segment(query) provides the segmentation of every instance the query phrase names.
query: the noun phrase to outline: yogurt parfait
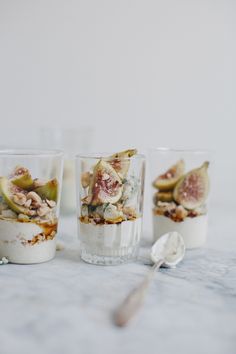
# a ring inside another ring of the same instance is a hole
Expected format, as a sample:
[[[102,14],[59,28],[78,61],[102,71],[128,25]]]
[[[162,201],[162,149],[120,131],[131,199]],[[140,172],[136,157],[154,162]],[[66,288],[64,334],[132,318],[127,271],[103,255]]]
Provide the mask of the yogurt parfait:
[[[178,231],[182,236],[187,248],[193,248],[202,246],[206,241],[208,217],[206,201],[208,196],[209,188],[209,179],[208,172],[209,162],[205,161],[200,165],[189,171],[185,172],[185,161],[182,158],[154,180],[153,186],[156,190],[153,199],[154,204],[153,211],[153,224],[154,240],[158,239],[161,235],[171,231]]]
[[[143,155],[137,155],[137,151],[133,149],[114,154],[110,156],[104,155],[100,157],[92,156],[88,157],[78,156],[77,163],[79,184],[78,193],[78,207],[79,213],[78,217],[79,235],[81,247],[81,256],[84,261],[96,264],[119,264],[134,258],[137,252],[141,236],[142,220],[143,188],[144,183],[145,163]]]
[[[18,164],[9,174],[0,176],[0,258],[5,257],[12,263],[27,264],[44,262],[53,258],[55,254],[56,244],[56,237],[58,222],[59,188],[59,178],[42,179],[32,175],[30,170],[26,167]]]

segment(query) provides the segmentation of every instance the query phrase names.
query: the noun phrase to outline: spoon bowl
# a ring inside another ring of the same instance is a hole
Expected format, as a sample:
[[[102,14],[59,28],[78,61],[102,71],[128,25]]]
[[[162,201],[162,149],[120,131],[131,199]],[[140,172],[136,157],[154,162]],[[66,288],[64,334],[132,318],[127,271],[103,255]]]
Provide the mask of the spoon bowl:
[[[170,232],[163,235],[156,241],[152,247],[150,256],[153,263],[157,263],[160,259],[164,259],[163,260],[162,266],[170,268],[175,268],[178,263],[184,258],[185,252],[185,246],[184,241],[182,237],[178,232],[174,231],[175,232]]]

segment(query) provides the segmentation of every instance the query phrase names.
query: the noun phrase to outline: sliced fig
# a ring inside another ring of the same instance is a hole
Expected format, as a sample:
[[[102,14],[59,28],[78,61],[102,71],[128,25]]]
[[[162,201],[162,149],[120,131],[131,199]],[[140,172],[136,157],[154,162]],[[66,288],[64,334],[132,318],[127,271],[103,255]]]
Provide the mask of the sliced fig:
[[[1,177],[0,180],[0,190],[5,202],[8,206],[10,209],[18,214],[22,214],[29,215],[29,209],[15,202],[14,201],[14,196],[18,193],[22,194],[22,196],[25,192],[25,191],[19,187],[18,187],[5,177]]]
[[[179,160],[176,164],[172,166],[162,175],[158,176],[154,182],[153,181],[153,186],[161,191],[163,191],[172,190],[175,186],[184,173],[185,167],[185,165],[184,160]]]
[[[15,185],[21,188],[26,190],[30,190],[33,186],[33,180],[30,173],[28,169],[20,166],[17,166],[14,171],[12,175],[10,177],[11,182]]]
[[[113,204],[119,201],[122,195],[123,186],[120,178],[118,174],[112,166],[107,162],[101,159],[97,164],[94,169],[93,175],[90,183],[88,197],[91,205],[100,205],[105,203],[109,203]]]
[[[137,150],[135,149],[129,149],[131,150],[127,150],[114,154],[108,158],[108,160],[111,165],[122,178],[126,176],[128,172],[130,164],[129,158],[130,158],[136,154],[137,154]]]
[[[165,202],[169,202],[173,201],[173,195],[172,191],[167,191],[165,192],[156,192],[154,196],[154,204],[156,205],[158,201]]]
[[[42,186],[38,187],[34,190],[42,199],[46,200],[46,199],[55,201],[56,203],[58,196],[58,182],[56,178],[53,179],[47,182]]]
[[[208,170],[209,162],[204,162],[202,166],[199,168],[194,169],[189,172],[180,179],[175,188],[173,194],[174,200],[185,208],[191,210],[203,205],[208,195],[209,189],[209,178],[207,170]]]

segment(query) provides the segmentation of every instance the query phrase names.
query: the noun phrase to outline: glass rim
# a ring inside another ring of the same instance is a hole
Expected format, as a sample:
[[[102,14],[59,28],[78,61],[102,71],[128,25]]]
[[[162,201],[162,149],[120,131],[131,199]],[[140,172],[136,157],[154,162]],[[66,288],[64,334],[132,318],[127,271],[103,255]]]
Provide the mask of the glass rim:
[[[77,159],[91,159],[96,160],[107,159],[111,157],[112,153],[103,152],[101,153],[96,153],[80,154],[76,154],[75,157]],[[122,160],[129,160],[133,159],[134,160],[145,160],[146,158],[144,154],[136,154],[130,157],[122,157]]]
[[[50,149],[52,150],[44,149],[0,149],[0,157],[18,157],[16,156],[23,157],[61,157],[65,154],[64,153],[62,150],[56,149]]]
[[[169,152],[178,153],[203,154],[214,153],[214,150],[210,149],[206,149],[192,148],[176,148],[164,147],[160,147],[154,148],[156,147],[152,147],[148,149],[150,150],[148,151],[152,152],[156,152],[165,153]]]

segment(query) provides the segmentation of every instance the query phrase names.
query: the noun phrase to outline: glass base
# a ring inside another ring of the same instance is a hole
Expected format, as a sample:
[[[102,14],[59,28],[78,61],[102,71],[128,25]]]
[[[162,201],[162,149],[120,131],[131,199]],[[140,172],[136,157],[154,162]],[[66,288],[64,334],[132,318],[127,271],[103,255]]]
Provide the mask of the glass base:
[[[97,252],[88,249],[83,246],[82,245],[81,252],[81,256],[82,260],[88,263],[98,265],[117,265],[129,262],[134,260],[137,258],[138,250],[138,246],[122,248],[117,250],[100,250]]]

